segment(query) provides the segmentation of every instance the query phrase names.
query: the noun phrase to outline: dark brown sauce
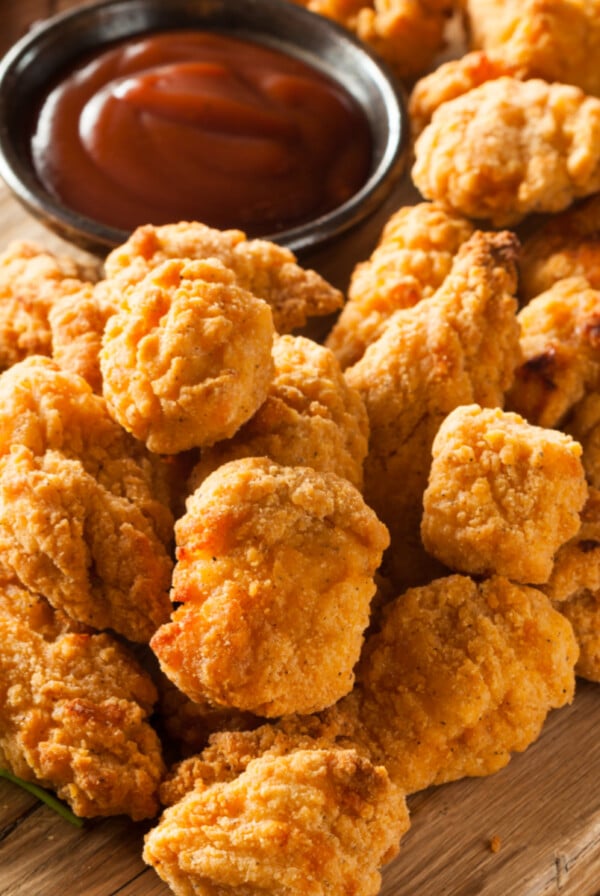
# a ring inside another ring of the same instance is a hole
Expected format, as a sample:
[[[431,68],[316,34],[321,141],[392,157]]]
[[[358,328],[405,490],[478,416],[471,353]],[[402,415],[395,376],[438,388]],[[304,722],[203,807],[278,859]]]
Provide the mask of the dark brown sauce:
[[[253,235],[276,232],[303,223],[340,205],[356,192],[368,178],[371,156],[370,131],[363,111],[343,88],[300,60],[261,45],[211,32],[180,31],[141,36],[103,49],[73,67],[44,98],[33,129],[31,143],[34,166],[40,181],[55,197],[78,212],[111,227],[130,230],[142,223],[161,224],[184,220],[198,220],[217,228],[238,227]]]

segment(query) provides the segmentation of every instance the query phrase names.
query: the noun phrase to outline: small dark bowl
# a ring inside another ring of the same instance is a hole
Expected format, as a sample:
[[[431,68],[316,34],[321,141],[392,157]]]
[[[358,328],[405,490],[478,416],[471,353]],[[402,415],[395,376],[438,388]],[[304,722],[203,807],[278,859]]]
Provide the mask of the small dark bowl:
[[[360,224],[382,204],[404,169],[408,132],[407,115],[402,91],[384,65],[344,28],[285,0],[106,0],[52,17],[37,26],[11,48],[0,63],[0,175],[27,210],[62,237],[90,251],[102,254],[125,241],[129,234],[86,217],[61,204],[38,181],[30,161],[29,140],[23,112],[34,108],[45,88],[63,70],[83,54],[119,39],[160,30],[191,28],[213,29],[268,45],[298,57],[340,83],[356,99],[366,115],[372,133],[373,151],[372,170],[363,187],[346,203],[308,223],[262,237],[286,246],[298,255],[320,248]]]

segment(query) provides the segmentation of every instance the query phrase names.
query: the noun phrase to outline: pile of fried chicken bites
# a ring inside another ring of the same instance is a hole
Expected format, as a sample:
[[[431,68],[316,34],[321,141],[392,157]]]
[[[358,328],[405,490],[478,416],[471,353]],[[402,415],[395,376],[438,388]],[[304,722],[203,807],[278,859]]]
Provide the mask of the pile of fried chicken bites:
[[[415,80],[408,99],[414,135],[412,177],[423,199],[392,214],[371,256],[356,265],[345,295],[276,244],[193,222],[141,226],[96,269],[25,241],[12,243],[0,256],[0,764],[19,776],[52,789],[82,818],[124,814],[151,822],[142,855],[177,896],[374,896],[409,824],[406,797],[435,784],[496,772],[537,739],[549,712],[572,701],[577,677],[600,682],[600,75],[600,0],[463,0],[468,52]],[[312,0],[303,5],[343,22],[411,77],[430,68],[453,4],[446,0],[371,4]],[[323,345],[303,334],[312,319],[333,320]]]

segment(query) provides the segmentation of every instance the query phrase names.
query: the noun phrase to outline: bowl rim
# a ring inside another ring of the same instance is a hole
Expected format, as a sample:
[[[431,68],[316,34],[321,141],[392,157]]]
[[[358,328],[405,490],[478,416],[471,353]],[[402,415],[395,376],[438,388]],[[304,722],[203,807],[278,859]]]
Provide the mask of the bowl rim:
[[[80,23],[132,9],[168,12],[173,20],[169,26],[157,25],[144,29],[124,29],[115,38],[99,37],[98,46],[139,34],[190,27],[232,31],[242,37],[273,46],[298,57],[333,78],[365,108],[346,81],[339,77],[333,64],[300,45],[290,36],[272,35],[250,28],[215,28],[210,16],[219,11],[249,15],[260,8],[261,14],[284,13],[289,20],[306,28],[317,26],[331,43],[338,42],[361,61],[362,70],[376,88],[384,110],[387,133],[383,148],[364,184],[352,197],[337,207],[307,222],[278,232],[261,235],[261,239],[284,245],[298,256],[324,246],[357,226],[379,208],[404,170],[409,140],[409,121],[404,88],[386,63],[350,31],[334,21],[287,0],[169,0],[168,6],[163,0],[97,0],[58,13],[33,24],[28,32],[13,44],[0,60],[0,176],[14,195],[35,218],[66,239],[90,251],[105,253],[126,240],[131,233],[109,226],[78,212],[51,195],[37,179],[31,167],[17,150],[7,123],[7,89],[21,71],[31,66],[41,45],[55,37],[66,27],[75,27]],[[185,12],[198,20],[193,24],[181,25],[181,15]],[[55,67],[56,73],[67,63],[62,59]],[[367,113],[372,134],[375,139],[374,123]],[[86,51],[73,52],[72,61]]]

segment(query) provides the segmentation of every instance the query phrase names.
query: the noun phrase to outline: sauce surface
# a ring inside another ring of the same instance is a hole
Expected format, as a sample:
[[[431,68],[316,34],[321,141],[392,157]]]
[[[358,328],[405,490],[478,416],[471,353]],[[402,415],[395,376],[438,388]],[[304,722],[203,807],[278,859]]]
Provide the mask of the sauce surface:
[[[363,112],[344,88],[301,61],[271,48],[212,32],[178,31],[145,35],[114,44],[79,62],[44,97],[32,131],[31,150],[37,177],[56,198],[77,211],[108,226],[130,230],[143,223],[161,224],[194,219],[218,228],[238,227],[252,236],[278,232],[333,209],[351,197],[368,177],[371,158],[370,130]]]

